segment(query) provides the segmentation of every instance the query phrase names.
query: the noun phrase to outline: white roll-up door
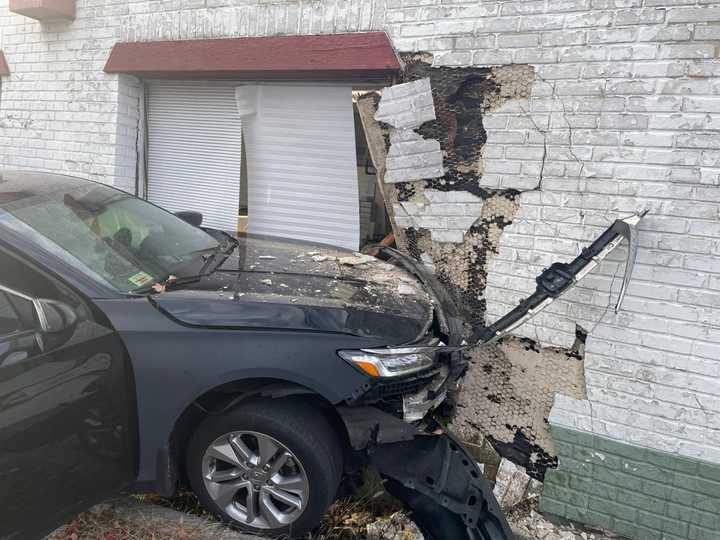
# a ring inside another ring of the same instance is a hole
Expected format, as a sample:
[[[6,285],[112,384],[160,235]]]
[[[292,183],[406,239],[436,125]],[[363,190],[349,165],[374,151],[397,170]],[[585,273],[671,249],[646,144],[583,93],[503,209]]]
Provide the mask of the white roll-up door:
[[[238,104],[243,120],[248,176],[249,232],[329,244],[354,249],[359,248],[359,199],[356,160],[355,134],[351,87],[317,86],[253,85],[237,87]]]
[[[241,149],[241,122],[237,109],[234,92],[237,84],[216,81],[205,83],[179,82],[153,82],[148,85],[147,102],[147,168],[148,200],[170,211],[195,210],[203,213],[205,226],[232,231],[237,231],[240,191]]]

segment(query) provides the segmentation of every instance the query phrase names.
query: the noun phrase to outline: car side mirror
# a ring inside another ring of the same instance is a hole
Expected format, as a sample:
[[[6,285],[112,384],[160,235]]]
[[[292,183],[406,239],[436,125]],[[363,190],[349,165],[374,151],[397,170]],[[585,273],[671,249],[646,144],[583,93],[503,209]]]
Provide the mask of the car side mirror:
[[[202,213],[195,211],[179,211],[174,213],[175,216],[192,225],[196,227],[200,227],[202,225],[204,217]]]
[[[78,315],[72,307],[62,302],[46,299],[37,299],[33,301],[38,318],[41,332],[52,334],[59,333],[74,327],[78,320]]]

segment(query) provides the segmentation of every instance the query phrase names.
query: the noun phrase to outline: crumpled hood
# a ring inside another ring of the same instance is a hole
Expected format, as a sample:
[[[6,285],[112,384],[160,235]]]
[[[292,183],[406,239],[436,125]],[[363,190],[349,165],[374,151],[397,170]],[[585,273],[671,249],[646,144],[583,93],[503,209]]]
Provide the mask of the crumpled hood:
[[[336,332],[383,339],[390,344],[406,343],[424,334],[433,317],[433,301],[417,280],[405,271],[380,260],[341,249],[270,238],[249,236],[239,238],[239,247],[216,271],[197,282],[191,283],[152,298],[159,308],[184,324],[207,327],[240,328],[266,328]]]

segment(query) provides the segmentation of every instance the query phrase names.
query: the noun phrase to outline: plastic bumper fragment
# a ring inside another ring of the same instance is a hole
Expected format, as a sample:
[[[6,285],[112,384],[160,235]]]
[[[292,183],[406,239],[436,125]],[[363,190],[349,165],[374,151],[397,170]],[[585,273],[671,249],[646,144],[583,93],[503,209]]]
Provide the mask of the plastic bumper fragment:
[[[511,540],[515,538],[500,507],[474,459],[453,435],[446,433],[439,435],[419,435],[412,440],[379,445],[368,452],[370,461],[386,480],[388,491],[402,501],[411,512],[411,516],[421,529],[427,540]]]

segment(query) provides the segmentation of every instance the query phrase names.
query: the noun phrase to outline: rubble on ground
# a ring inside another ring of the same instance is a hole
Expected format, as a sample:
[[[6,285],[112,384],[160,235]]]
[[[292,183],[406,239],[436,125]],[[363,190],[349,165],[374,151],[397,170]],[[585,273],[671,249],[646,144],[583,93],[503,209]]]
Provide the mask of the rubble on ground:
[[[532,502],[521,506],[507,516],[512,528],[519,540],[618,540],[622,537],[609,533],[580,528],[568,522],[557,524],[550,521],[537,511],[537,502]]]
[[[501,507],[506,511],[511,509],[525,501],[539,498],[542,488],[542,483],[531,478],[523,468],[504,458],[501,461],[496,478],[493,492]]]
[[[388,517],[379,519],[371,523],[366,526],[367,540],[424,540],[424,537],[414,522],[403,512],[396,512]]]

